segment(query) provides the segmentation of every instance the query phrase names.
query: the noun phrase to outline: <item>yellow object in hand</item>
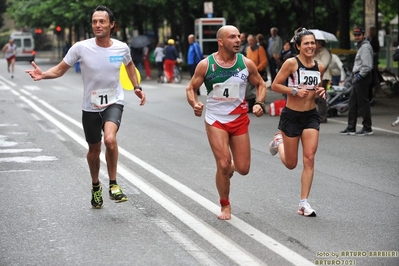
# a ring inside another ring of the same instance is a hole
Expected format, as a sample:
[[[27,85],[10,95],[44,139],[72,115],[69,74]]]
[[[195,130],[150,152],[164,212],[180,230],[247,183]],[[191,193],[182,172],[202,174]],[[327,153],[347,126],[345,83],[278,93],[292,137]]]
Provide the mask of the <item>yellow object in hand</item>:
[[[123,89],[128,90],[133,90],[134,87],[129,78],[124,64],[121,64],[120,73],[120,81]],[[139,85],[141,81],[141,76],[139,71],[136,67],[136,72],[138,83]]]

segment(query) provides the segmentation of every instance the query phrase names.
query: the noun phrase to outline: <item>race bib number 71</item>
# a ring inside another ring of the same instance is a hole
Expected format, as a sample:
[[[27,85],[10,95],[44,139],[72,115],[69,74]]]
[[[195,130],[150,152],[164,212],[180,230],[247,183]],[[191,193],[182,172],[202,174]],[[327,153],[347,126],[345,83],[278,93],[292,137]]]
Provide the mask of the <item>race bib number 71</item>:
[[[94,90],[91,94],[91,102],[94,106],[96,108],[100,109],[116,102],[115,91],[114,89],[102,89],[98,90]]]

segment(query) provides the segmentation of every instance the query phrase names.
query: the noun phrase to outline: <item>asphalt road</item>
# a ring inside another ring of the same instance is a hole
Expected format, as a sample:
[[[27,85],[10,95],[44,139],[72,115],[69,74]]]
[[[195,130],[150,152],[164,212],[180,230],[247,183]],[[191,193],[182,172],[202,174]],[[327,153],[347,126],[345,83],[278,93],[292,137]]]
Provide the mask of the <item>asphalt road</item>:
[[[393,265],[399,265],[399,127],[391,127],[390,123],[399,115],[398,100],[380,98],[372,113],[374,136],[341,136],[337,133],[346,126],[346,116],[331,118],[328,123],[321,126],[319,147],[316,155],[315,176],[309,201],[317,213],[318,217],[310,218],[297,215],[302,164],[290,172],[283,166],[278,156],[272,157],[268,151],[268,144],[277,130],[278,117],[264,116],[258,119],[252,115],[250,129],[252,152],[251,172],[244,177],[237,174],[232,178],[231,197],[233,216],[230,221],[220,221],[216,217],[220,209],[214,180],[215,164],[205,133],[203,119],[195,117],[185,98],[187,75],[181,84],[157,84],[154,80],[141,82],[149,100],[145,106],[139,107],[139,99],[131,92],[125,91],[126,105],[118,137],[119,151],[118,181],[129,198],[129,202],[117,204],[107,198],[108,180],[104,160],[101,166],[101,181],[103,185],[105,206],[100,210],[91,209],[90,179],[85,157],[86,147],[80,122],[81,117],[82,83],[80,75],[71,70],[59,79],[34,82],[22,71],[31,67],[25,62],[17,62],[15,78],[11,79],[5,70],[0,73],[0,265],[305,265]],[[282,97],[268,90],[267,103]],[[46,69],[52,65],[37,59],[39,65]]]

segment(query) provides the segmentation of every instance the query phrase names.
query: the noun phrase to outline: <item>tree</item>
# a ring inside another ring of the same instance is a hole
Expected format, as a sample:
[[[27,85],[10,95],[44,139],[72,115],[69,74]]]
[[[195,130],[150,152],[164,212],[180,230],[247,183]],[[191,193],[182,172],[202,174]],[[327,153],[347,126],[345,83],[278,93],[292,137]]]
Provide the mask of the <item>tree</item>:
[[[3,19],[3,15],[5,12],[7,7],[6,2],[6,0],[0,0],[0,28],[3,27],[4,23]]]
[[[305,0],[242,0],[238,1],[224,0],[214,1],[214,17],[224,17],[228,24],[236,25],[240,30],[256,34],[261,33],[268,37],[271,27],[275,26],[279,28],[279,33],[283,38],[291,39],[295,29],[301,26],[308,28],[318,28],[338,35],[341,48],[350,49],[350,29],[356,24],[363,21],[363,0],[335,0],[327,1]],[[110,7],[117,19],[117,24],[123,41],[127,41],[129,33],[135,30],[140,34],[146,34],[153,33],[155,43],[160,39],[172,37],[184,44],[183,51],[187,49],[187,36],[194,32],[194,19],[206,16],[203,12],[203,4],[205,0],[127,0],[123,1],[103,0],[102,4]],[[79,37],[91,36],[90,15],[99,2],[93,0],[77,1],[53,0],[8,0],[7,11],[20,27],[26,26],[43,28],[58,25],[64,28],[74,28]],[[385,0],[378,3],[385,20],[393,17],[398,9],[398,0]],[[158,36],[159,29],[163,28],[164,20],[171,29],[170,34],[160,32],[165,36]],[[0,13],[2,5],[4,7],[5,0],[0,0]]]

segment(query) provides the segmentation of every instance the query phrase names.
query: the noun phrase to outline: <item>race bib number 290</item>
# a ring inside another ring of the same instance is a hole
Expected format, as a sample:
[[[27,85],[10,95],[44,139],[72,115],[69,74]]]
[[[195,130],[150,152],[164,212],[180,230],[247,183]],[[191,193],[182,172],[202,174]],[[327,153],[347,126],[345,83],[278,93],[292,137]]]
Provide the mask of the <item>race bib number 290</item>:
[[[218,83],[213,85],[213,97],[215,100],[226,101],[234,101],[238,99],[239,97],[239,84],[233,83],[228,83],[224,84]]]
[[[320,82],[321,80],[320,76],[320,72],[318,71],[300,70],[300,77],[299,86],[300,88],[311,89],[315,89]]]

